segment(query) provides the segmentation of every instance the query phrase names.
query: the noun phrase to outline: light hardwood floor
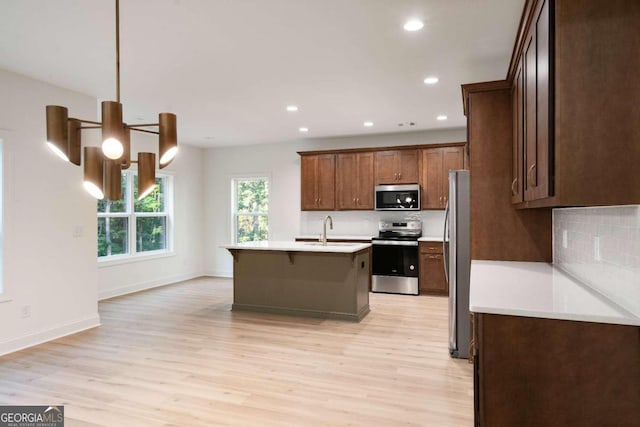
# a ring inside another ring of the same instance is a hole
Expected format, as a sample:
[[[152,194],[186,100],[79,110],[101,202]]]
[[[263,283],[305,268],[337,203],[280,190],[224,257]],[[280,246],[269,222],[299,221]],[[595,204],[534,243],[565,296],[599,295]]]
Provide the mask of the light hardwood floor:
[[[370,294],[371,313],[360,323],[230,311],[233,285],[229,279],[202,278],[101,302],[99,308],[103,326],[0,358],[0,404],[65,404],[66,426],[210,426],[221,425],[246,426],[401,426],[471,426],[473,417],[472,366],[465,361],[450,359],[447,348],[447,299],[439,297]]]

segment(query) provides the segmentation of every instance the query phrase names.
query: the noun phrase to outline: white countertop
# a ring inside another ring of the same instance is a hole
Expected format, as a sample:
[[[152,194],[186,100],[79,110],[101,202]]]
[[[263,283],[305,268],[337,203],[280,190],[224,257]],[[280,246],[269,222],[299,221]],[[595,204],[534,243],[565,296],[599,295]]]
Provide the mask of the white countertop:
[[[609,300],[605,297],[550,264],[537,262],[481,261],[472,261],[471,266],[470,299],[470,312],[556,319],[640,326],[640,319]]]
[[[355,253],[371,247],[370,243],[328,243],[325,247],[318,242],[304,242],[282,241],[258,241],[256,242],[248,242],[222,246],[222,248],[233,250],[252,250],[275,251],[304,252],[342,253]]]
[[[334,235],[328,234],[326,239],[345,240],[365,240],[370,241],[373,237],[370,235]],[[319,240],[320,233],[313,235],[313,234],[297,236],[296,235],[295,239],[308,239]]]
[[[423,236],[418,239],[419,243],[420,241],[427,242],[443,242],[443,236],[441,235],[439,236]]]

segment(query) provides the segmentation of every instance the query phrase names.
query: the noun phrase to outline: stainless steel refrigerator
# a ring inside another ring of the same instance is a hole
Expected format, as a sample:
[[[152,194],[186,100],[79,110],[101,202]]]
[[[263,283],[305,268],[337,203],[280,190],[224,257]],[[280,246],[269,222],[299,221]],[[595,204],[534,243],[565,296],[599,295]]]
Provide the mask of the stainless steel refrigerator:
[[[469,171],[463,170],[449,171],[449,195],[445,215],[443,246],[445,273],[449,286],[449,350],[452,357],[459,358],[469,358],[470,336],[469,297],[470,275],[470,176]]]

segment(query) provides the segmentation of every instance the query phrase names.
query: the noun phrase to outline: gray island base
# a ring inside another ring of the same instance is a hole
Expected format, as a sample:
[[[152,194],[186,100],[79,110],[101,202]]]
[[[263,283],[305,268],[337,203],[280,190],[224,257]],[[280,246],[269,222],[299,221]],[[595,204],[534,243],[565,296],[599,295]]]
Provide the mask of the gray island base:
[[[317,243],[285,242],[250,242],[226,247],[232,254],[234,259],[233,298],[232,310],[244,310],[302,316],[360,321],[369,313],[370,244],[330,244],[324,247]]]

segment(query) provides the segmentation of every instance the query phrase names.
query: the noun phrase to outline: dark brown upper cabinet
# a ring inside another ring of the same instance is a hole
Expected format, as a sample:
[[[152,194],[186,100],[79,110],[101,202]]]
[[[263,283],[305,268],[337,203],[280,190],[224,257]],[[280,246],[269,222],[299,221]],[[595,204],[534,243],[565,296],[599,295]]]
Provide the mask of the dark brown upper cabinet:
[[[360,153],[351,153],[337,154],[336,177],[336,201],[338,210],[373,210],[374,176],[374,157],[373,152],[364,152]]]
[[[375,154],[375,185],[386,184],[404,184],[417,183],[419,176],[419,161],[418,150],[388,150],[384,151],[377,151]]]
[[[526,0],[506,80],[462,85],[465,114],[470,114],[471,94],[509,89],[512,110],[510,114],[512,141],[511,179],[503,184],[503,191],[519,209],[532,208],[640,204],[640,175],[637,170],[640,159],[640,115],[637,101],[640,97],[640,79],[636,78],[640,65],[640,11],[640,1],[609,2],[598,0]],[[489,127],[500,122],[503,112],[495,109],[493,117],[483,117]],[[480,127],[477,114],[468,121],[474,127]],[[474,149],[470,138],[470,150]]]
[[[335,154],[324,154],[322,155],[316,155],[302,156],[301,161],[301,210],[335,210],[335,168],[336,158]]]
[[[454,146],[449,147],[427,148],[421,150],[421,159],[422,165],[420,182],[422,191],[421,196],[421,207],[423,210],[434,209],[445,209],[449,192],[448,175],[450,170],[464,169],[464,146]]]

